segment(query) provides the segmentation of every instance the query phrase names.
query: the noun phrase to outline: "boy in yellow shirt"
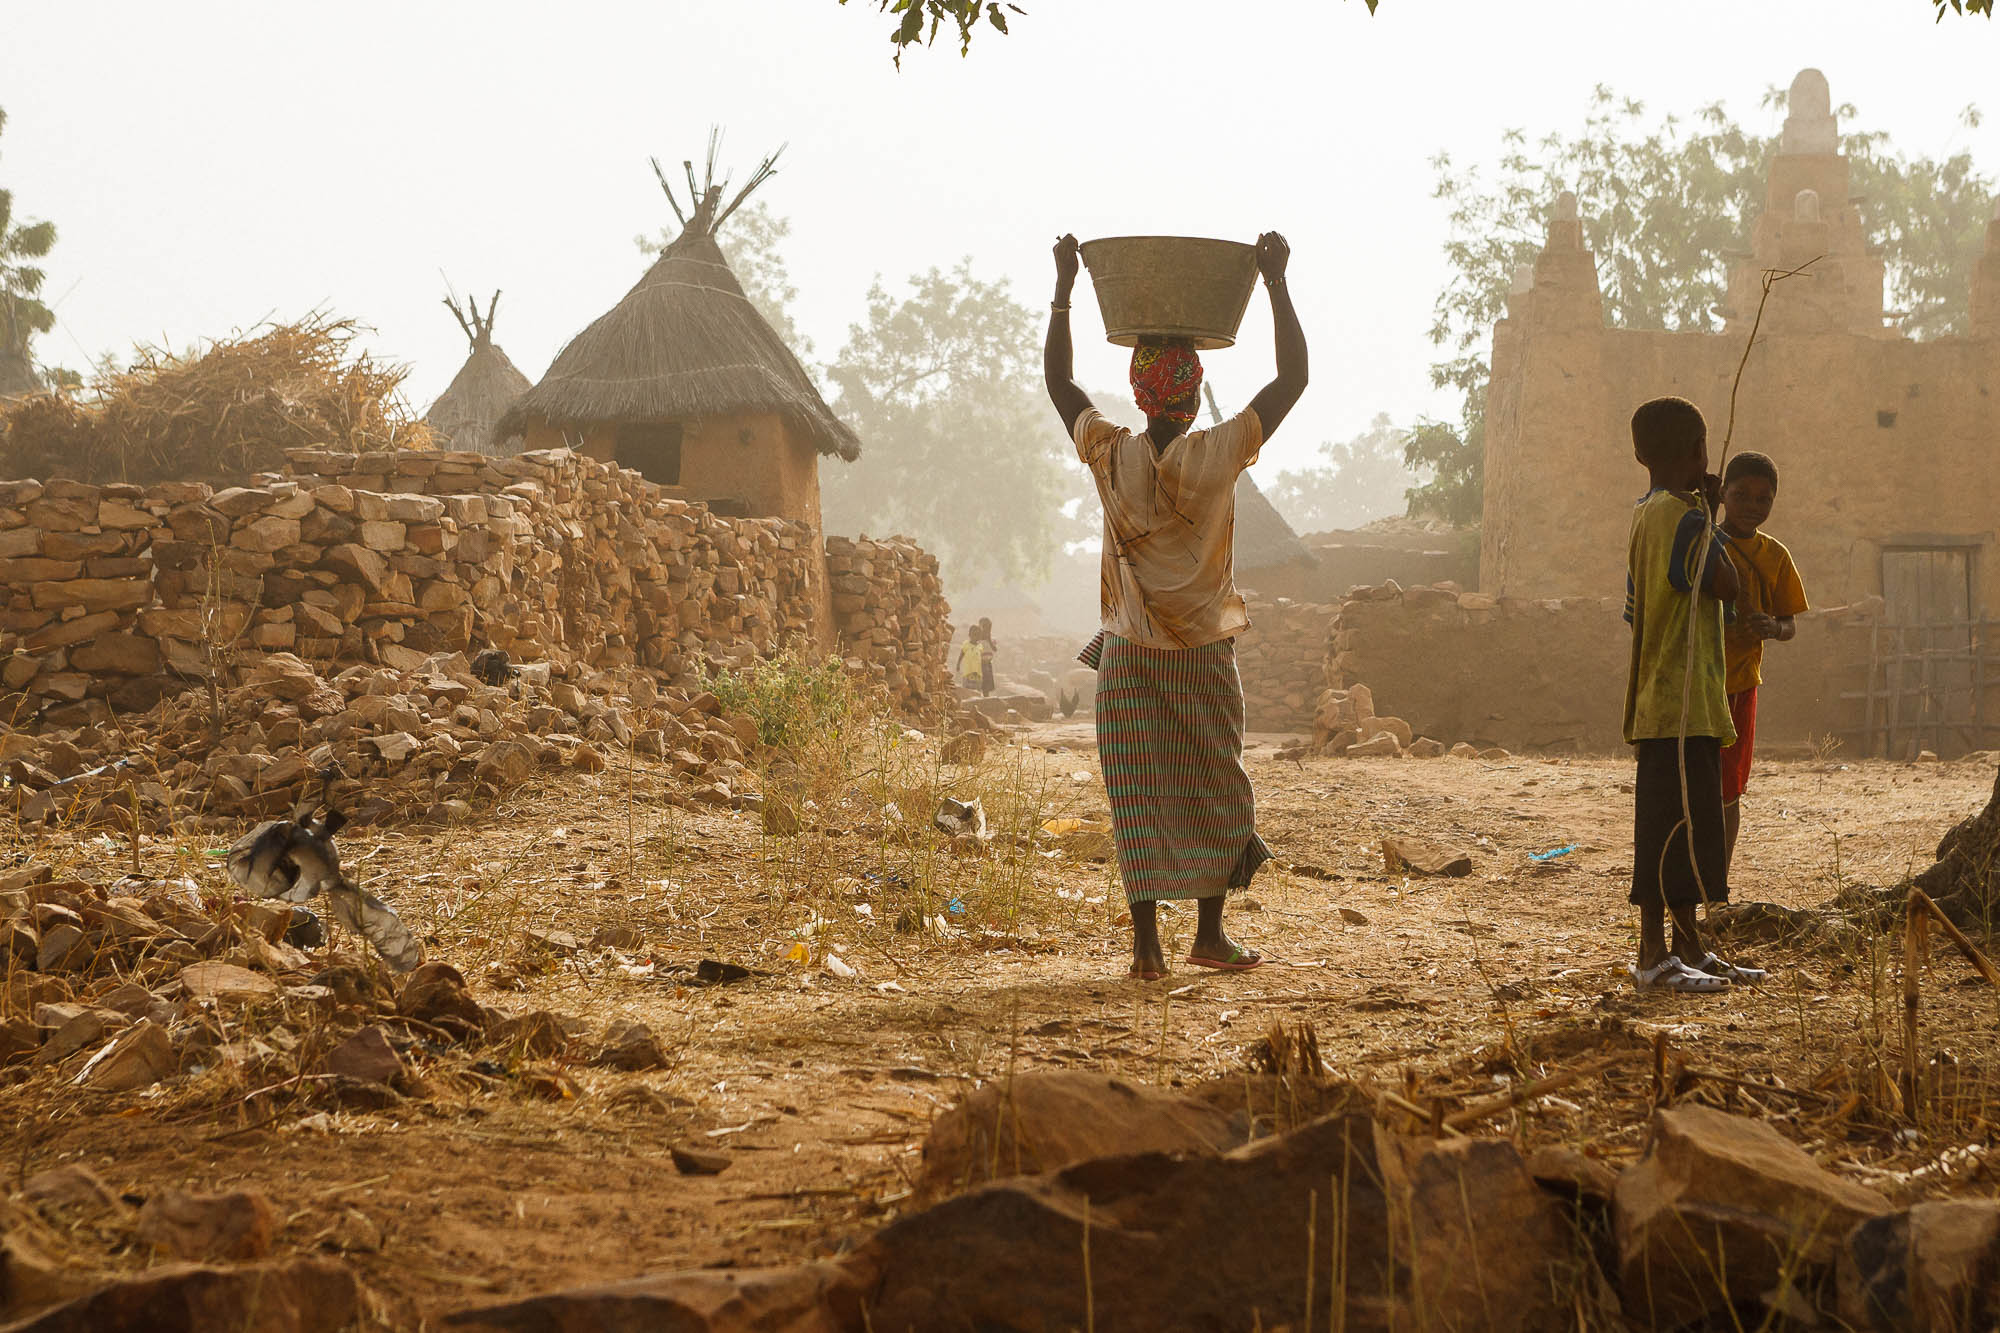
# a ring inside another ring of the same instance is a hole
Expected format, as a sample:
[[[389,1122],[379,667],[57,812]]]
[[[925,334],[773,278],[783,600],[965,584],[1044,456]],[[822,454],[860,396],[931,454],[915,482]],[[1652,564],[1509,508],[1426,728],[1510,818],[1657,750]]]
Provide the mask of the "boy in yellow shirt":
[[[1808,609],[1805,591],[1790,553],[1782,543],[1759,530],[1771,513],[1778,487],[1778,472],[1772,460],[1761,453],[1745,452],[1730,458],[1723,477],[1721,530],[1741,585],[1733,619],[1725,634],[1725,686],[1737,741],[1720,752],[1727,863],[1732,864],[1740,826],[1740,800],[1751,772],[1764,642],[1791,640],[1796,632],[1794,617]]]
[[[1649,472],[1651,487],[1635,508],[1629,541],[1626,617],[1633,633],[1623,731],[1636,756],[1634,865],[1630,901],[1641,909],[1639,956],[1630,973],[1636,988],[1708,995],[1763,978],[1762,972],[1726,963],[1704,947],[1697,924],[1697,908],[1726,896],[1726,866],[1720,766],[1720,749],[1736,740],[1724,687],[1723,610],[1739,594],[1739,580],[1716,529],[1706,520],[1698,492],[1713,510],[1719,501],[1721,481],[1709,472],[1705,422],[1696,406],[1682,398],[1664,397],[1642,404],[1630,422],[1636,458]],[[1674,926],[1671,952],[1665,932],[1669,916]]]

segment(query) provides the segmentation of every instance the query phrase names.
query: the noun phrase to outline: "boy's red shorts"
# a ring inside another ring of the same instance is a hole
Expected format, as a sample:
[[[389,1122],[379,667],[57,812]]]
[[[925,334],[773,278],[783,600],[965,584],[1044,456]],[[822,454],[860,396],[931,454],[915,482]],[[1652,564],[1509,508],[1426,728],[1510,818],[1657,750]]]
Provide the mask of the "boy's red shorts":
[[[1736,742],[1720,751],[1723,804],[1728,805],[1738,801],[1746,788],[1751,771],[1756,727],[1757,687],[1728,696],[1729,707],[1737,735]]]

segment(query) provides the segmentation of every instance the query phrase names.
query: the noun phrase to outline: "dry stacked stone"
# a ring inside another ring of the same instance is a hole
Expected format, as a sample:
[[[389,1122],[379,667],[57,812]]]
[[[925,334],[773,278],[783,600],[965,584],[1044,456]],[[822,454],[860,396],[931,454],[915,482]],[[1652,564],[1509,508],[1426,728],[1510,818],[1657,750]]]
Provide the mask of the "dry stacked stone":
[[[930,715],[953,705],[952,685],[946,661],[952,632],[936,559],[909,538],[855,539],[834,536],[825,540],[834,620],[849,667],[876,680],[896,709],[918,716]]]
[[[0,717],[20,728],[95,726],[189,688],[232,683],[259,654],[292,653],[325,675],[355,664],[411,673],[436,655],[503,649],[514,659],[595,672],[634,665],[659,673],[666,684],[693,688],[704,670],[750,662],[795,641],[825,641],[828,567],[811,526],[798,520],[720,518],[703,505],[669,497],[637,474],[560,449],[498,459],[467,452],[347,453],[294,449],[289,474],[218,491],[194,483],[95,486],[63,481],[0,482]],[[940,691],[950,633],[933,558],[909,541],[836,542],[838,646],[886,684],[892,702],[918,707]]]
[[[1328,684],[1324,658],[1328,629],[1336,608],[1281,598],[1270,601],[1253,601],[1248,606],[1252,629],[1237,640],[1237,662],[1243,685],[1247,728],[1254,731],[1304,731],[1311,726],[1316,702]]]

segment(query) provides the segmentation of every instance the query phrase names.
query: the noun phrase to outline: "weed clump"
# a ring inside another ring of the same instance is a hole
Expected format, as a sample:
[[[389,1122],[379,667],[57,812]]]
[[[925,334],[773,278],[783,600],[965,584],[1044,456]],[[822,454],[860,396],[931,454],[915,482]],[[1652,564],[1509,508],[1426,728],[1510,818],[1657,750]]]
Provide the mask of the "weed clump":
[[[773,658],[760,660],[739,671],[725,670],[703,676],[703,686],[720,698],[725,712],[744,712],[756,722],[760,744],[795,751],[810,749],[813,743],[840,736],[863,712],[863,701],[853,681],[837,657],[818,657],[794,645]]]

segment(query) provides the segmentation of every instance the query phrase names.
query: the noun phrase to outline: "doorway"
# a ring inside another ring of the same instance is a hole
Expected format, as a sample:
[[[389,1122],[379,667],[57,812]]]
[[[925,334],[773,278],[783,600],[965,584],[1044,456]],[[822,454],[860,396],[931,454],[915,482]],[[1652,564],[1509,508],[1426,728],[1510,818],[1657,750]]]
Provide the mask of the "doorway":
[[[1913,759],[1922,749],[1949,756],[1988,744],[1992,720],[1986,716],[1985,693],[1993,683],[1993,629],[1975,600],[1975,545],[1887,546],[1881,556],[1884,615],[1877,650],[1881,676],[1871,674],[1870,707],[1875,707],[1875,679],[1880,679],[1882,752],[1889,758]]]
[[[647,480],[663,486],[680,485],[683,429],[680,421],[623,423],[618,425],[613,458],[621,466],[638,471]]]

